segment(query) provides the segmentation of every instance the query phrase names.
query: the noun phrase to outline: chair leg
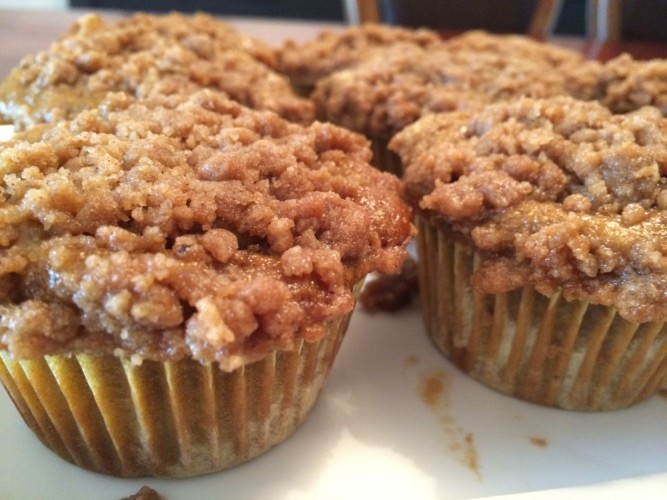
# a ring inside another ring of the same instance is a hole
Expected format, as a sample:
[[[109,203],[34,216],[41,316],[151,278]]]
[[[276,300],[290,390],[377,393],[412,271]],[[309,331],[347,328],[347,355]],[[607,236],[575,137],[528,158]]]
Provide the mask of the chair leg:
[[[557,21],[562,9],[562,0],[538,0],[535,10],[528,29],[528,34],[533,37],[540,39],[544,39],[553,33]]]
[[[353,25],[371,22],[380,22],[380,18],[378,2],[377,0],[344,0],[344,7],[348,23]]]
[[[586,33],[587,37],[598,40],[604,40],[617,41],[621,39],[621,13],[622,7],[621,0],[588,0],[587,5],[587,22]]]

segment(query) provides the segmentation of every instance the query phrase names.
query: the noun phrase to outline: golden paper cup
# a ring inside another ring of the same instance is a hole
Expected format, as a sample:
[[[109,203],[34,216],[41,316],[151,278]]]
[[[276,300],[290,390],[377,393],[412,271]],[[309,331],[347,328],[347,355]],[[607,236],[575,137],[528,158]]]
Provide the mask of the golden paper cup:
[[[206,365],[190,360],[171,362],[146,361],[136,366],[129,360],[107,355],[48,356],[35,360],[13,361],[5,350],[0,353],[0,378],[25,421],[43,443],[62,458],[85,469],[121,477],[159,476],[170,477],[194,476],[222,470],[251,460],[292,435],[313,407],[327,378],[349,323],[351,314],[329,325],[330,332],[317,342],[299,341],[294,350],[274,352],[262,360],[225,373],[215,364]]]
[[[436,345],[459,369],[481,382],[505,394],[541,405],[573,410],[611,410],[630,406],[656,393],[667,380],[667,327],[664,322],[632,323],[620,317],[614,308],[591,304],[583,301],[566,301],[559,292],[548,298],[528,287],[501,294],[486,294],[473,289],[469,282],[473,271],[479,267],[481,258],[470,244],[445,228],[432,226],[424,217],[417,217],[418,232],[419,275],[423,314],[428,335]]]

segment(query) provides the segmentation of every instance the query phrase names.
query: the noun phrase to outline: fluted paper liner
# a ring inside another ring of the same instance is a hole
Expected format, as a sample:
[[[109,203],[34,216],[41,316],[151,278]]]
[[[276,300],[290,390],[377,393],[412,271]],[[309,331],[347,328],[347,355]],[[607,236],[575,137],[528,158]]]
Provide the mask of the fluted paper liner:
[[[621,318],[614,309],[581,301],[566,301],[558,292],[549,298],[528,287],[503,294],[486,294],[473,289],[470,283],[472,272],[480,266],[481,258],[471,245],[445,228],[436,228],[423,217],[418,217],[418,265],[423,314],[427,332],[434,343],[459,369],[488,386],[515,397],[543,405],[575,410],[606,410],[627,407],[652,395],[667,381],[667,327],[664,322],[632,323]]]
[[[289,437],[303,421],[317,399],[331,368],[349,322],[350,315],[330,325],[331,332],[313,344],[301,340],[293,351],[278,351],[261,360],[228,373],[222,371],[216,364],[204,365],[191,360],[168,362],[145,361],[140,365],[133,365],[129,360],[108,356],[75,355],[71,356],[51,356],[33,360],[13,361],[6,351],[0,351],[0,378],[25,421],[45,445],[67,461],[90,470],[123,477],[156,476],[179,477],[199,475],[225,469],[252,459]]]

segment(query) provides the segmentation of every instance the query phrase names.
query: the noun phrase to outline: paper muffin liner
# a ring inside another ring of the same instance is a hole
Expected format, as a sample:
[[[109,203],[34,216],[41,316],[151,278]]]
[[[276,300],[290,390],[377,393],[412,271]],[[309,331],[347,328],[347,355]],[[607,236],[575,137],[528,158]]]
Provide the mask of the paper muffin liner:
[[[14,361],[5,350],[0,353],[0,378],[26,423],[45,445],[64,459],[85,469],[121,477],[159,476],[180,477],[199,475],[225,469],[257,457],[293,434],[314,405],[327,378],[349,323],[351,314],[327,326],[330,331],[321,340],[311,343],[299,341],[293,351],[275,351],[264,359],[227,373],[214,364],[205,365],[191,360],[172,362],[145,361],[139,365],[110,355],[47,356],[41,359]]]
[[[620,317],[614,308],[590,304],[584,301],[566,301],[559,292],[548,298],[529,287],[500,294],[484,294],[472,288],[470,281],[473,271],[479,267],[481,259],[473,246],[445,228],[433,226],[421,215],[417,220],[418,229],[417,246],[419,257],[418,267],[424,322],[429,336],[441,351],[461,370],[481,382],[503,393],[538,404],[572,410],[611,410],[630,406],[656,393],[667,381],[667,327],[664,322],[632,323]]]

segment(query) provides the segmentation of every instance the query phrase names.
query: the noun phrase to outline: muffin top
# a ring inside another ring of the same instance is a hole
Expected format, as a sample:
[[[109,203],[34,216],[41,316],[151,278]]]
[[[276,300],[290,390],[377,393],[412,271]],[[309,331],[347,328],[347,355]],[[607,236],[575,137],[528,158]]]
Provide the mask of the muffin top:
[[[295,95],[287,79],[270,68],[275,62],[275,54],[269,47],[236,31],[233,27],[204,14],[186,15],[173,13],[161,16],[138,14],[114,23],[106,23],[97,15],[88,15],[80,18],[66,35],[51,45],[48,50],[25,57],[0,86],[0,119],[11,121],[21,130],[34,123],[71,118],[80,111],[98,105],[109,91],[123,91],[140,98],[156,94],[189,92],[208,87],[225,91],[230,97],[252,108],[271,110],[292,121],[308,123],[313,119],[312,103]]]
[[[512,34],[500,34],[492,33],[481,30],[470,30],[446,40],[445,45],[449,51],[468,53],[473,52],[496,53],[506,53],[526,59],[538,59],[553,67],[567,66],[573,64],[579,64],[587,60],[579,52],[545,43],[524,35]]]
[[[400,196],[400,181],[369,166],[370,151],[365,138],[332,125],[315,123],[307,127],[288,122],[271,112],[252,111],[214,91],[206,89],[192,94],[176,94],[136,100],[124,93],[109,93],[101,106],[84,111],[69,121],[37,125],[0,145],[0,165],[4,188],[0,212],[0,337],[3,346],[17,358],[72,352],[105,353],[156,360],[190,358],[207,362],[217,361],[225,371],[262,357],[269,350],[291,348],[296,337],[314,341],[326,333],[323,323],[339,319],[353,308],[352,286],[371,271],[398,272],[406,255],[405,246],[412,235],[411,212]]]
[[[484,262],[473,278],[474,287],[489,293],[498,293],[529,285],[548,296],[560,288],[566,297],[616,307],[623,317],[639,323],[667,318],[667,236],[663,228],[667,227],[667,120],[652,106],[623,115],[614,115],[600,103],[578,101],[565,96],[546,99],[526,98],[494,104],[475,112],[454,112],[427,116],[400,132],[389,145],[399,155],[404,165],[405,198],[433,224],[440,224],[472,242],[482,255]]]
[[[575,53],[551,47],[524,37],[495,35],[474,32],[436,47],[425,48],[412,44],[396,44],[391,49],[347,69],[336,72],[318,82],[313,95],[317,116],[373,137],[386,138],[427,113],[460,109],[473,109],[491,102],[520,96],[547,97],[558,95],[572,95],[582,99],[591,99],[599,94],[599,63],[585,61]]]
[[[312,95],[318,117],[375,138],[388,139],[395,133],[427,113],[460,109],[473,109],[490,101],[489,97],[471,88],[454,74],[458,71],[450,65],[450,55],[444,51],[428,50],[409,44],[397,44],[392,50],[345,70],[338,71],[318,82]]]
[[[626,53],[606,62],[603,68],[601,79],[604,90],[603,103],[615,112],[622,113],[638,109],[643,106],[650,105],[657,107],[663,115],[667,116],[667,59],[636,60]]]
[[[446,49],[459,65],[468,65],[472,85],[498,98],[523,96],[534,97],[547,97],[566,94],[585,100],[600,98],[600,74],[603,66],[597,61],[588,60],[579,52],[545,43],[523,35],[495,34],[477,30],[472,30],[446,41]]]
[[[359,26],[353,26],[340,30],[324,30],[313,40],[300,44],[289,39],[278,52],[278,68],[288,76],[295,85],[306,88],[314,86],[317,80],[338,70],[346,68],[391,48],[396,44],[403,44],[407,43],[426,48],[440,45],[443,41],[437,33],[426,29],[410,29],[392,26],[367,23]]]

